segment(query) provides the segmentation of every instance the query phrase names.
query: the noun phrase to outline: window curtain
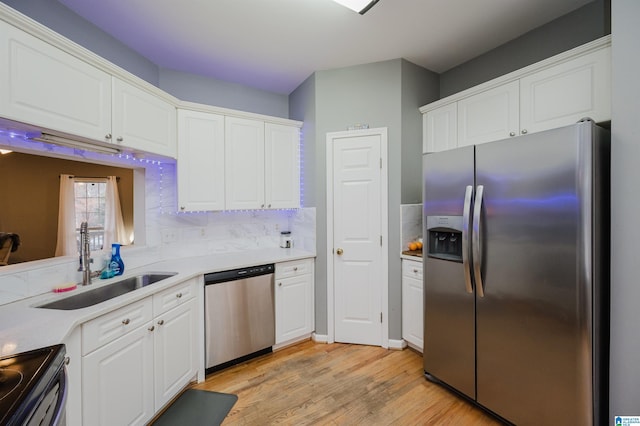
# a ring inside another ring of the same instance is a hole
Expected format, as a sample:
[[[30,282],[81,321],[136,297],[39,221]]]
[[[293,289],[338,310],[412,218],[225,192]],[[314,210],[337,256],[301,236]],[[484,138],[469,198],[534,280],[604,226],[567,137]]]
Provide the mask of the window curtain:
[[[108,176],[107,179],[105,195],[105,214],[104,237],[104,244],[103,248],[110,251],[112,243],[119,243],[126,246],[129,242],[127,238],[124,226],[116,176]]]
[[[73,175],[60,174],[60,180],[59,203],[58,228],[57,240],[55,256],[77,255],[78,251],[76,235],[75,216],[75,192]]]

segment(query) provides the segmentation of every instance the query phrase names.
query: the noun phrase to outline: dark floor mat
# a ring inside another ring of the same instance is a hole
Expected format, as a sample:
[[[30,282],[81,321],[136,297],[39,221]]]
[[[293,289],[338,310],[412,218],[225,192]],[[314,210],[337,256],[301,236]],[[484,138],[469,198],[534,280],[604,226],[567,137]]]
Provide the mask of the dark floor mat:
[[[209,426],[220,425],[239,397],[235,395],[194,389],[187,389],[153,424],[153,426]]]

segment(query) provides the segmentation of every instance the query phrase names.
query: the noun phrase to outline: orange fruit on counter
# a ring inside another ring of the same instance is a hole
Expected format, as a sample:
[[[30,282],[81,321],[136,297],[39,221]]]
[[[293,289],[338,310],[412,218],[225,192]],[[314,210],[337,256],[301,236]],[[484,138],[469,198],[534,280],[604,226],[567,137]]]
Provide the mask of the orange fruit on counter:
[[[416,242],[412,242],[408,244],[408,246],[409,250],[414,251],[418,249],[418,246]]]
[[[423,245],[422,243],[418,241],[419,242],[416,242],[417,247],[418,251],[420,249],[422,249]]]

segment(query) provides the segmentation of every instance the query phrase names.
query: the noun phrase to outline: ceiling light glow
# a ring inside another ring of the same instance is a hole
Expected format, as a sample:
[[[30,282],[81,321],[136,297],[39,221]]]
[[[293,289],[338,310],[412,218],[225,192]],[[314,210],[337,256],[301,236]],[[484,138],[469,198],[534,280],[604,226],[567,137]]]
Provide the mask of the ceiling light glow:
[[[362,15],[374,6],[379,0],[334,0],[335,2],[340,4]]]

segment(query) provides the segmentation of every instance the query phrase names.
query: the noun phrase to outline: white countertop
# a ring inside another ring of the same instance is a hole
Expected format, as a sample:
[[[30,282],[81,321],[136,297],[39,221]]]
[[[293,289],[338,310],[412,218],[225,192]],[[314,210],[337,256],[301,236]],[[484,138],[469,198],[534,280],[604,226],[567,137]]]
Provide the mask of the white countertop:
[[[0,306],[0,356],[9,355],[61,343],[80,324],[184,281],[203,274],[251,266],[315,257],[314,253],[296,249],[269,248],[258,250],[183,258],[149,264],[145,266],[125,271],[122,276],[106,280],[94,279],[90,286],[80,286],[75,290],[63,293],[48,293],[24,299],[8,304]],[[44,309],[35,307],[51,301],[61,299],[116,282],[121,279],[150,272],[176,272],[176,275],[153,284],[89,307],[73,310],[62,310]]]

